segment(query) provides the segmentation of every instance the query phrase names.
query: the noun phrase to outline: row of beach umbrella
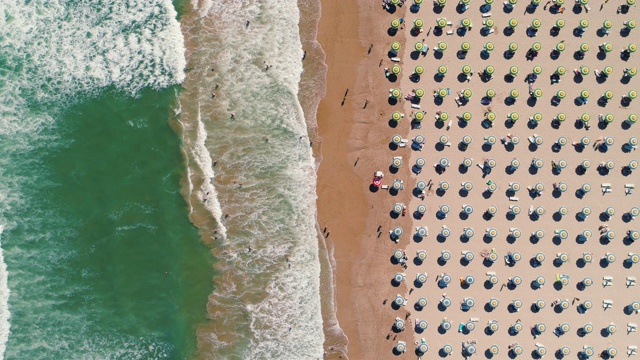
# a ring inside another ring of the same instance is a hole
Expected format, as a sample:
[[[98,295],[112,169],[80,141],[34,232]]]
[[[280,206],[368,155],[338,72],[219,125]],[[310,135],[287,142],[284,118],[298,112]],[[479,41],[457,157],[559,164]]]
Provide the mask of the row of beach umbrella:
[[[484,0],[483,2],[486,6],[482,8],[485,12],[491,10],[490,6],[496,1],[494,0]],[[507,7],[511,9],[518,3],[518,0],[508,0],[503,4]],[[447,5],[447,0],[435,0],[434,5],[438,7],[443,7]],[[414,5],[419,10],[421,5],[423,4],[424,0],[413,0]],[[625,6],[632,6],[636,4],[636,0],[626,0],[623,4]],[[553,0],[554,6],[561,6],[565,4],[565,0]],[[538,6],[541,2],[541,0],[530,0],[529,3],[532,6]],[[578,0],[577,3],[582,6],[585,6],[589,4],[589,0]],[[390,3],[396,6],[401,5],[401,0],[389,0]],[[470,4],[471,0],[459,0],[460,4],[466,5]],[[392,21],[392,27],[394,25]]]

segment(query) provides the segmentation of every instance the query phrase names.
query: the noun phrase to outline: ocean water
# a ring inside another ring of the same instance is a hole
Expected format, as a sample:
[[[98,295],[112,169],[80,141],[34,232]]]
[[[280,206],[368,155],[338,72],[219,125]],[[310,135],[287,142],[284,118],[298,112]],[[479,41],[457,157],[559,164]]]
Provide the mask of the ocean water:
[[[198,345],[203,356],[215,359],[318,359],[322,357],[324,339],[320,295],[320,264],[316,215],[315,166],[308,133],[314,126],[314,112],[307,120],[299,99],[303,51],[300,35],[300,11],[296,0],[194,0],[182,21],[188,60],[184,89],[180,94],[179,119],[189,174],[185,187],[193,221],[201,230],[201,234],[215,254],[217,275],[208,306],[210,321],[198,329]],[[306,103],[314,104],[321,94],[310,91],[300,95],[314,100]]]
[[[206,322],[207,295],[212,291],[213,258],[188,218],[188,210],[180,191],[180,184],[186,173],[178,137],[169,125],[176,107],[177,85],[185,79],[184,43],[174,7],[170,0],[35,1],[3,0],[0,6],[0,118],[0,351],[6,359],[101,359],[118,358],[135,359],[192,358],[196,352],[196,329]]]

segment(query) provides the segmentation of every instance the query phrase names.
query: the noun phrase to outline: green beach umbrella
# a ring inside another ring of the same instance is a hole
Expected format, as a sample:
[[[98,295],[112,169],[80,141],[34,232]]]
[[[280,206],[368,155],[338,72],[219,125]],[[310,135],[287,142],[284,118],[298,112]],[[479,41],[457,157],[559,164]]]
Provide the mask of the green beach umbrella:
[[[625,25],[627,29],[631,30],[635,28],[636,26],[637,25],[635,20],[628,20],[630,21],[625,21],[624,25]]]
[[[485,68],[484,72],[489,75],[492,75],[495,71],[495,67],[491,65],[490,65],[486,67]]]
[[[414,0],[414,4],[419,5],[421,5],[423,2],[423,0]]]
[[[495,24],[494,20],[492,19],[487,19],[484,24],[487,28],[492,28]]]
[[[518,25],[518,20],[514,18],[511,18],[508,23],[508,24],[510,28],[515,29]]]
[[[518,0],[508,0],[508,3],[512,5],[516,5]]]
[[[561,42],[557,44],[555,48],[558,52],[562,52],[564,51],[566,47],[564,43],[562,42]]]
[[[564,99],[566,96],[566,92],[563,90],[558,90],[556,94],[556,97],[559,99]],[[563,120],[558,119],[560,118],[556,118],[560,121],[565,121]],[[561,115],[565,115],[563,114],[561,113]],[[563,119],[565,118],[564,116]]]
[[[397,121],[401,120],[402,116],[402,114],[401,113],[396,111],[392,113],[392,119],[396,121]]]
[[[557,114],[555,119],[560,122],[564,122],[566,119],[566,114],[564,113],[559,113]]]
[[[562,19],[558,19],[555,24],[555,27],[559,29],[562,29],[566,24],[564,20]]]
[[[402,95],[402,93],[400,89],[392,89],[391,92],[391,96],[396,99],[400,98]]]
[[[464,90],[463,90],[462,94],[465,99],[470,99],[471,95],[472,97],[472,91],[470,89],[466,89]]]
[[[510,43],[508,48],[510,52],[514,53],[516,52],[518,48],[518,44],[514,42],[512,42]]]
[[[607,100],[609,100],[613,98],[613,92],[610,90],[606,90],[608,91],[605,91],[602,97],[606,99]],[[607,114],[607,115],[611,115],[612,116],[611,114]],[[609,120],[608,122],[610,122]]]
[[[394,29],[398,29],[401,23],[400,23],[399,19],[393,19],[391,22],[391,27]]]
[[[534,65],[532,72],[536,75],[540,75],[542,73],[542,69],[541,67],[536,65],[535,67]]]
[[[401,46],[402,45],[398,42],[393,42],[391,45],[391,49],[392,51],[396,51],[396,52],[400,50]]]
[[[395,64],[394,64],[391,69],[391,72],[396,75],[401,73],[401,67],[399,65]]]
[[[614,121],[614,116],[612,114],[608,113],[603,117],[603,121],[606,123],[610,123]]]
[[[519,91],[515,89],[512,89],[509,96],[514,99],[517,99],[519,95]]]
[[[442,52],[446,50],[448,46],[446,42],[440,41],[442,42],[438,42],[437,47],[438,50]]]
[[[589,0],[579,0],[579,3],[584,6],[588,4]]]
[[[447,66],[443,65],[442,65],[440,66],[439,66],[437,71],[439,75],[444,75],[446,74],[448,70]]]
[[[562,0],[554,0],[554,2],[557,6],[561,6],[565,4],[563,3],[566,1]]]
[[[484,49],[488,52],[490,52],[494,50],[495,49],[495,45],[491,42],[487,42],[484,46]]]
[[[469,18],[465,18],[461,20],[461,25],[464,27],[468,27],[472,26],[472,23],[470,19]]]
[[[447,0],[439,0],[437,1],[439,6],[441,6],[441,7],[446,5]]]
[[[415,113],[414,118],[416,121],[420,122],[424,119],[425,113],[426,112],[420,111]]]
[[[541,44],[540,42],[536,42],[532,45],[531,49],[534,51],[540,51],[541,49]]]
[[[438,96],[442,98],[445,98],[446,97],[448,93],[446,89],[443,88],[438,91]]]
[[[580,66],[579,71],[581,74],[585,76],[589,74],[590,70],[587,66]]]
[[[556,69],[555,73],[560,76],[564,75],[566,72],[566,68],[562,66],[560,66]]]
[[[419,29],[423,27],[424,25],[424,23],[422,19],[418,19],[414,20],[414,26]]]
[[[464,65],[461,70],[463,74],[467,75],[470,74],[472,69],[471,68],[469,65]]]
[[[625,121],[629,123],[630,124],[635,124],[637,122],[638,118],[639,117],[635,114],[630,114],[628,118]]]
[[[423,97],[425,93],[423,89],[421,88],[419,88],[415,90],[414,93],[416,97],[421,98]]]
[[[637,96],[637,91],[633,90],[630,90],[627,95],[628,98],[631,99],[635,99]]]
[[[632,53],[633,53],[637,51],[637,45],[633,43],[632,43],[627,46],[627,50]]]
[[[608,30],[612,28],[612,24],[613,25],[611,20],[605,20],[603,23],[603,28]]]
[[[472,118],[472,114],[469,112],[464,112],[461,116],[462,120],[466,121],[464,122],[469,122]]]
[[[511,66],[509,70],[509,73],[510,75],[516,77],[519,72],[519,70],[517,66]]]
[[[495,97],[496,94],[495,90],[491,89],[488,89],[486,92],[486,97],[490,99],[494,97]]]
[[[463,42],[461,45],[461,50],[465,51],[469,51],[471,47],[470,43],[468,42]]]
[[[588,99],[590,95],[589,91],[585,90],[583,90],[582,92],[581,90],[580,96],[581,98]]]
[[[579,48],[579,51],[583,53],[584,53],[588,52],[589,48],[589,47],[586,43],[582,43]]]
[[[588,28],[589,24],[588,20],[584,19],[583,19],[579,21],[579,26],[581,29],[585,29]]]
[[[519,114],[516,112],[512,112],[508,114],[508,118],[510,121],[515,123],[516,122],[519,120]]]
[[[583,113],[580,117],[580,121],[582,121],[584,123],[588,123],[590,119],[590,115],[586,113]]]
[[[542,90],[540,88],[536,88],[533,92],[534,93],[532,93],[535,98],[540,98],[542,95]]]
[[[415,73],[419,75],[422,75],[424,72],[424,67],[422,66],[416,66],[414,70]]]
[[[610,66],[605,66],[603,70],[604,74],[608,76],[612,74],[613,72],[613,68]]]
[[[494,2],[494,0],[485,0],[485,4],[490,5],[492,5]]]
[[[396,5],[400,4],[400,0],[391,0],[391,3],[394,5]]]
[[[438,120],[442,122],[446,122],[449,118],[449,117],[448,113],[444,112],[443,112],[438,116]]]
[[[631,6],[635,5],[636,1],[634,0],[626,0],[626,4],[629,6]]]
[[[438,18],[436,21],[436,27],[440,28],[444,28],[447,24],[447,20],[444,18]]]
[[[543,117],[542,113],[538,112],[532,116],[533,121],[537,123],[540,123],[542,121]],[[538,138],[541,139],[543,138]],[[537,97],[539,97],[538,95]]]
[[[424,43],[420,42],[416,42],[414,48],[416,51],[421,52],[423,51],[424,47]]]
[[[535,29],[539,29],[541,26],[541,21],[537,18],[533,20],[531,24],[531,27]]]
[[[634,77],[637,73],[637,68],[629,68],[625,73],[626,76],[632,78],[630,77]]]
[[[541,0],[531,0],[531,4],[536,6],[540,4],[541,2]]]
[[[603,43],[601,46],[602,50],[607,53],[612,51],[613,49],[613,45],[609,43]]]

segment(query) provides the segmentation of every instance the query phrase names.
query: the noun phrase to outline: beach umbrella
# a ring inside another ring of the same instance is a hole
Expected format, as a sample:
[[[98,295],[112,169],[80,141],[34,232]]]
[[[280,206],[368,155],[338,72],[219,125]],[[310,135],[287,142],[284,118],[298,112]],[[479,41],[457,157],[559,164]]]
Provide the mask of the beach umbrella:
[[[563,90],[558,90],[556,94],[556,97],[559,99],[564,99],[566,96],[566,92]],[[566,119],[566,115],[563,114],[565,113],[562,113],[558,115],[563,115],[562,118],[562,119]],[[562,122],[563,121],[565,120],[560,120],[560,118],[556,117],[557,120]]]
[[[531,49],[534,51],[540,51],[541,49],[541,43],[539,42],[535,42],[534,44],[533,42]]]
[[[446,122],[449,118],[449,117],[448,113],[444,112],[443,112],[438,115],[438,121],[442,122]],[[446,89],[445,91],[445,97],[446,95]]]
[[[537,307],[540,310],[545,308],[546,306],[546,302],[543,300],[540,299],[535,302],[536,309]]]
[[[636,123],[638,119],[637,115],[635,114],[630,114],[628,118],[624,121],[631,125]]]
[[[497,164],[495,159],[487,159],[484,164],[488,167],[490,168],[494,168]]]
[[[562,66],[558,66],[556,70],[555,71],[556,74],[560,76],[564,75],[566,72],[566,68]]]
[[[416,281],[421,284],[424,284],[427,280],[428,278],[426,273],[421,273],[416,275]]]
[[[468,65],[464,65],[462,68],[461,72],[466,75],[470,74],[472,70],[470,66]]]
[[[634,218],[640,215],[640,208],[637,207],[632,207],[628,213],[632,218]]]
[[[568,142],[568,139],[566,138],[567,137],[561,136],[557,139],[556,144],[561,147],[565,146]]]
[[[464,350],[467,354],[471,355],[475,354],[477,350],[476,349],[475,345],[469,345],[465,347]],[[475,325],[473,325],[473,328],[475,328]],[[468,322],[467,324],[469,324]]]
[[[397,75],[401,73],[401,67],[399,65],[395,64],[394,64],[391,69],[391,71],[392,73]]]
[[[495,47],[494,43],[490,42],[487,42],[484,46],[484,50],[487,50],[485,51],[490,52],[494,50],[495,48]]]
[[[537,18],[533,20],[531,24],[531,27],[535,29],[539,29],[541,26],[541,21]]]
[[[488,186],[486,191],[491,192],[489,193],[494,193],[497,189],[497,184],[493,182],[491,182]]]
[[[514,159],[511,160],[510,164],[511,168],[516,169],[518,169],[520,164],[520,162],[519,160],[514,158]]]
[[[513,99],[517,99],[519,95],[519,91],[515,89],[512,89],[509,96]]]
[[[555,24],[555,27],[559,29],[562,29],[565,25],[565,21],[562,19],[558,19]]]
[[[463,300],[463,303],[466,307],[471,308],[475,305],[475,300],[473,298],[469,297],[468,297]]]
[[[398,157],[396,158],[394,158],[392,162],[392,167],[397,168],[399,168],[402,164],[402,159]]]
[[[610,264],[615,262],[616,258],[614,254],[610,253],[607,253],[605,256],[605,261]]]
[[[452,346],[447,344],[442,348],[442,352],[447,355],[451,354],[453,350],[453,348]]]
[[[399,180],[394,180],[392,184],[392,188],[397,191],[403,189],[403,185],[401,181]]]
[[[511,303],[511,305],[514,309],[519,310],[523,305],[522,301],[519,299],[514,299]],[[518,324],[519,322],[515,323]]]
[[[557,169],[561,170],[567,167],[567,161],[563,159],[560,159],[556,164]]]
[[[634,99],[637,97],[637,91],[633,90],[630,90],[627,95],[628,98],[633,100]]]
[[[520,321],[517,321],[517,322],[513,324],[511,328],[512,332],[516,334],[522,331],[524,327]],[[512,303],[516,309],[517,310],[522,306],[521,301],[520,303],[520,307],[515,307],[514,303],[515,303],[516,302]],[[517,301],[519,301],[520,300],[516,300]]]
[[[568,356],[570,353],[571,352],[569,347],[565,346],[564,346],[558,350],[562,356]]]
[[[484,23],[484,25],[488,28],[492,28],[494,25],[495,24],[493,19],[489,18],[491,19],[487,19]]]
[[[397,226],[392,230],[392,234],[396,237],[400,237],[403,233],[403,229],[401,227]]]
[[[613,230],[609,230],[605,233],[605,237],[609,240],[613,240],[615,237],[615,232]]]
[[[633,301],[629,306],[630,310],[637,312],[640,310],[640,302],[636,301]]]
[[[627,20],[629,21],[625,21],[624,24],[627,29],[630,30],[634,29],[636,26],[636,21],[634,20]]]
[[[509,74],[512,76],[517,76],[517,75],[519,72],[519,70],[517,66],[511,66],[509,70]]]
[[[562,182],[558,183],[557,187],[556,187],[558,191],[562,192],[566,192],[568,188],[568,186],[565,182]]]
[[[442,42],[438,42],[437,45],[436,50],[441,51],[439,52],[444,52],[447,48],[448,46],[446,42],[440,41]],[[446,67],[444,68],[446,69]],[[445,71],[446,74],[446,70]]]
[[[450,330],[452,326],[451,321],[447,320],[448,319],[443,319],[440,325],[440,327],[443,327],[441,328],[447,331]]]
[[[587,229],[585,229],[579,236],[582,240],[583,241],[587,241],[592,235],[592,234],[591,230]],[[584,258],[583,259],[584,261]]]
[[[560,122],[564,122],[566,119],[566,114],[564,113],[558,113],[554,119]],[[566,94],[563,90],[561,95],[560,92],[560,90],[557,95],[558,96],[566,96]]]
[[[579,27],[584,30],[584,29],[588,28],[589,24],[589,22],[585,19],[581,19],[579,23]]]
[[[418,352],[423,354],[427,352],[428,350],[429,349],[427,344],[423,342],[417,348],[417,350]],[[419,328],[423,329],[421,326],[423,321],[426,325],[426,321],[422,320],[421,320],[419,324]],[[426,327],[425,328],[426,330]]]
[[[447,20],[444,18],[440,18],[436,19],[436,27],[440,28],[444,28],[447,24]]]
[[[495,205],[491,205],[487,210],[487,213],[492,216],[495,216],[497,212],[497,207]]]
[[[590,95],[589,91],[585,90],[582,90],[580,94],[580,97],[584,99],[588,99]]]
[[[600,48],[606,53],[611,52],[613,49],[613,45],[609,43],[604,43],[600,45]]]
[[[405,322],[403,319],[397,318],[394,324],[394,327],[399,330],[402,331],[405,329]],[[404,348],[403,350],[400,351],[404,351]]]
[[[537,355],[540,357],[542,357],[546,355],[547,353],[547,348],[541,345],[539,346],[537,346],[536,351],[535,349]]]
[[[467,275],[464,279],[464,282],[469,285],[473,284],[475,282],[475,278],[471,275]]]
[[[401,295],[397,295],[395,299],[394,298],[394,303],[398,306],[404,306],[405,302],[406,304],[406,299],[402,296]]]
[[[416,97],[421,98],[423,97],[425,93],[423,89],[422,88],[418,88],[416,89],[415,89],[414,93]]]
[[[465,99],[469,99],[472,95],[472,91],[469,89],[465,89],[462,91],[462,95]]]
[[[473,228],[469,227],[465,227],[467,228],[464,228],[463,233],[464,236],[469,239],[473,237],[474,236],[474,232]]]
[[[612,358],[616,356],[617,354],[617,349],[613,347],[608,347],[605,351],[608,357],[608,358]]]
[[[558,211],[558,212],[561,216],[565,216],[568,212],[568,210],[566,206],[561,206]]]
[[[586,113],[583,113],[580,117],[579,119],[582,123],[587,124],[590,120],[590,115]],[[587,143],[582,145],[588,145],[589,142],[588,137],[584,137],[582,138],[583,140],[586,138]]]
[[[419,261],[425,261],[427,258],[427,252],[423,250],[419,250],[416,252],[416,256]],[[424,229],[423,226],[422,229]]]
[[[493,252],[490,252],[487,258],[489,259],[489,261],[493,263],[498,260],[498,254],[496,252],[492,251]]]
[[[511,182],[510,185],[509,190],[514,191],[512,192],[517,192],[519,191],[521,187],[519,183],[517,182]]]
[[[591,209],[589,207],[585,206],[581,209],[581,214],[584,218],[588,217],[591,213]],[[587,183],[586,185],[588,185]],[[584,185],[583,186],[584,188]]]
[[[424,143],[425,139],[423,135],[416,135],[413,140],[415,143],[420,145]]]
[[[518,20],[514,18],[511,18],[508,22],[508,26],[513,29],[515,29],[518,25]]]
[[[542,168],[544,164],[542,160],[543,159],[538,158],[534,158],[532,161],[532,166],[538,169]]]
[[[610,123],[614,121],[614,117],[612,114],[608,113],[609,114],[604,115],[602,119],[605,123]],[[610,91],[606,91],[603,95],[604,98],[608,100],[609,100],[613,97],[613,93]]]
[[[556,51],[560,52],[560,53],[564,51],[566,47],[564,43],[560,42],[561,43],[556,44],[555,49]]]
[[[532,234],[535,238],[539,240],[543,238],[545,235],[544,231],[542,230],[537,230]]]
[[[542,68],[539,66],[537,65],[533,67],[532,72],[536,75],[540,75],[542,72]]]
[[[627,51],[631,53],[637,52],[636,51],[637,49],[637,45],[632,43],[627,46]]]
[[[398,41],[391,43],[391,49],[394,53],[400,50],[401,46],[400,42],[396,42]]]
[[[607,19],[603,23],[603,28],[607,30],[611,29],[613,24],[612,25],[612,21]]]
[[[449,228],[445,227],[443,227],[440,232],[440,235],[445,238],[448,238],[450,236],[451,232]]]
[[[473,160],[470,158],[464,158],[462,164],[463,166],[468,168],[472,166],[473,164]]]
[[[417,233],[420,237],[424,237],[428,235],[428,229],[425,227],[418,227],[417,229]],[[418,211],[421,211],[421,207],[419,205],[418,207]],[[426,253],[423,254],[426,256]]]
[[[497,141],[496,137],[492,135],[490,135],[485,137],[485,144],[490,146],[494,145]]]
[[[540,276],[538,276],[535,281],[535,284],[538,288],[544,285],[546,281],[545,281],[544,277]]]
[[[516,205],[514,205],[510,207],[510,211],[509,212],[514,215],[519,215],[521,212],[521,210],[520,206]],[[512,235],[516,238],[519,238],[521,234],[521,233],[518,229],[514,229],[516,230],[512,231]]]
[[[559,305],[561,309],[566,310],[569,306],[569,302],[565,299],[566,300],[562,300]]]
[[[397,99],[401,98],[402,94],[401,90],[399,89],[393,89],[390,91],[391,97]]]
[[[423,204],[421,204],[417,206],[417,210],[416,211],[421,214],[424,214],[426,211],[426,206]]]
[[[584,356],[587,358],[589,358],[595,354],[595,353],[594,349],[590,346],[586,346],[582,351],[583,356]]]
[[[418,168],[422,168],[426,164],[426,160],[423,158],[418,158],[416,161],[415,166]]]
[[[588,323],[583,326],[582,331],[586,334],[588,334],[592,332],[593,330],[593,325],[590,323]]]
[[[508,49],[511,53],[515,53],[516,52],[518,48],[518,44],[514,42],[511,42],[508,47]]]
[[[463,257],[466,261],[471,262],[474,258],[474,254],[472,252],[468,251],[465,251]]]
[[[610,323],[606,328],[607,333],[612,334],[614,334],[617,330],[617,328],[615,324],[614,323]]]
[[[392,113],[392,120],[397,121],[401,120],[404,115],[401,113],[397,111]]]
[[[542,95],[542,90],[540,88],[536,88],[532,93],[533,97],[538,98],[540,98]]]
[[[607,76],[611,75],[613,72],[613,68],[610,66],[606,66],[603,68],[603,72],[602,75],[606,77]]]
[[[519,119],[519,114],[516,112],[512,112],[508,114],[508,120],[514,123],[518,121]]]
[[[402,250],[395,250],[393,256],[395,260],[400,261],[402,260],[405,255],[404,251]]]
[[[634,77],[637,73],[637,68],[629,68],[625,70],[624,73],[625,76],[630,78]]]
[[[510,283],[514,286],[520,286],[518,285],[522,284],[522,278],[520,276],[516,275],[510,279]]]
[[[399,5],[401,0],[391,0],[391,3],[394,5]]]
[[[403,341],[397,341],[399,342],[395,345],[395,349],[397,353],[404,353],[406,350],[406,343]],[[398,319],[397,319],[395,324],[393,325],[399,330],[404,330],[404,321],[402,321],[402,329],[398,328]]]
[[[448,205],[444,204],[442,205],[441,205],[439,209],[439,213],[444,214],[442,215],[447,215],[449,213],[450,209],[450,207]]]
[[[638,166],[638,161],[636,160],[630,160],[627,166],[629,170],[636,170]]]
[[[493,333],[497,331],[499,328],[499,326],[497,322],[493,320],[488,323],[488,327],[489,331]]]
[[[556,231],[558,237],[562,240],[564,240],[568,238],[568,232],[565,230],[561,229]],[[560,257],[561,260],[564,260],[564,257]],[[565,255],[567,254],[562,254]],[[564,262],[566,261],[561,261]],[[568,256],[567,257],[568,259]]]
[[[392,137],[391,142],[396,145],[399,145],[401,143],[402,139],[402,137],[401,136],[396,134]]]
[[[585,311],[591,309],[593,305],[591,301],[589,300],[585,300],[581,305],[581,306]]]
[[[472,118],[472,114],[469,112],[465,112],[461,115],[461,119],[466,122],[469,122]]]
[[[426,112],[420,111],[418,112],[416,112],[414,116],[414,120],[420,122],[424,119],[425,113]]]
[[[470,182],[465,182],[462,184],[462,188],[466,191],[471,191],[473,188],[473,184]]]
[[[492,99],[494,96],[495,98],[496,93],[494,89],[488,89],[486,92],[486,97],[490,99]],[[485,113],[486,120],[493,122],[494,119],[495,121],[495,113],[491,112],[486,113],[489,114],[493,114],[493,118],[489,118]]]
[[[546,258],[544,254],[545,253],[540,252],[535,255],[535,259],[538,263],[542,263],[545,259]]]
[[[403,273],[396,273],[394,277],[394,281],[397,283],[401,283],[403,282],[405,278],[405,274]]]
[[[468,18],[463,18],[460,23],[462,27],[463,27],[467,28],[472,26],[472,23],[470,19]],[[470,46],[469,44],[469,48],[466,49],[465,50],[463,45],[463,50],[466,51],[468,51],[469,50]],[[464,45],[464,43],[462,44]]]
[[[541,183],[539,182],[535,184],[535,191],[540,193],[540,192],[544,191],[544,185]]]
[[[612,170],[615,166],[615,163],[611,160],[607,161],[606,160],[605,166],[608,170]]]
[[[448,285],[451,281],[451,276],[447,274],[443,274],[441,278],[438,283],[439,283],[439,286],[444,287],[448,286]]]
[[[418,189],[422,191],[426,189],[427,185],[425,181],[421,180],[417,182],[416,187]]]
[[[449,189],[449,183],[445,181],[441,181],[439,184],[439,189],[445,191]]]
[[[557,256],[557,261],[561,263],[566,263],[569,259],[569,257],[567,253],[559,253]]]
[[[424,23],[422,19],[418,19],[414,20],[414,26],[419,29],[423,27],[424,25]]]
[[[437,94],[438,96],[439,97],[444,99],[448,94],[448,93],[447,89],[440,89]]]
[[[544,215],[545,211],[544,207],[540,206],[539,206],[535,208],[535,213],[538,217]]]
[[[515,345],[511,350],[514,355],[517,356],[521,355],[524,351],[522,347],[519,345]]]
[[[404,208],[403,204],[397,203],[393,206],[393,212],[400,214]]]
[[[499,349],[497,345],[493,345],[489,348],[489,352],[493,355],[497,355],[499,353]]]
[[[496,229],[494,228],[488,228],[486,232],[486,236],[487,236],[491,238],[495,238],[497,235],[498,234]]]
[[[416,66],[414,70],[414,72],[418,75],[422,75],[424,72],[424,67],[422,66]]]
[[[587,66],[580,66],[579,71],[583,76],[585,76],[589,74],[590,70]]]
[[[543,323],[537,323],[535,326],[535,331],[539,334],[541,334],[545,332],[546,330],[546,325]]]
[[[443,297],[440,301],[441,305],[445,307],[446,308],[448,308],[452,303],[451,299],[447,297]]]
[[[441,259],[445,261],[447,261],[451,259],[451,253],[449,251],[445,250],[444,249],[441,253]]]
[[[401,23],[399,19],[393,19],[391,22],[390,26],[394,29],[398,29]]]
[[[592,285],[593,284],[593,280],[589,277],[585,277],[581,282],[581,283],[584,287],[588,287]]]

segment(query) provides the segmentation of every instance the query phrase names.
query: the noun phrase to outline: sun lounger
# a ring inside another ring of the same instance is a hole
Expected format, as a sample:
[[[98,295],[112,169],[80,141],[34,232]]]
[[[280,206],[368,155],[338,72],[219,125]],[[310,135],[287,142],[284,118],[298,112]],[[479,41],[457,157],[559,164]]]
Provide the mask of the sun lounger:
[[[627,326],[627,331],[628,333],[632,332],[636,332],[637,330],[637,324],[635,323],[628,323]]]
[[[482,14],[482,17],[485,18],[491,17],[491,13],[486,13]]]
[[[631,183],[627,183],[626,185],[625,183],[625,188],[630,189],[634,189],[635,187],[635,185]]]
[[[604,188],[609,188],[611,187],[611,183],[601,183],[601,187]]]
[[[453,35],[454,34],[454,30],[450,30],[445,33],[448,35]]]
[[[447,25],[450,26],[454,25],[453,24],[452,21],[447,21]]]
[[[510,196],[509,199],[511,201],[519,201],[519,197],[514,196]]]
[[[405,146],[408,144],[405,143],[401,143],[397,146],[401,148],[407,147]]]
[[[386,190],[390,189],[389,188],[389,185],[381,185],[381,189]]]
[[[603,285],[604,287],[613,285],[612,284],[613,278],[612,276],[604,276],[603,279]]]
[[[627,276],[629,277],[626,277],[626,287],[635,286],[636,282],[636,277],[631,276]]]
[[[487,34],[491,34],[495,32],[495,30],[496,29],[492,28],[487,32]]]
[[[637,346],[635,346],[629,345],[627,348],[627,352],[628,356],[635,355],[637,354]]]
[[[390,60],[394,62],[399,62],[402,60],[398,57],[392,57]]]
[[[612,307],[613,303],[613,301],[611,300],[603,300],[603,306],[604,310],[605,310]]]
[[[603,194],[610,193],[612,192],[612,189],[610,188],[603,188],[602,191]]]
[[[411,108],[418,109],[419,109],[422,107],[418,104],[411,104]]]

